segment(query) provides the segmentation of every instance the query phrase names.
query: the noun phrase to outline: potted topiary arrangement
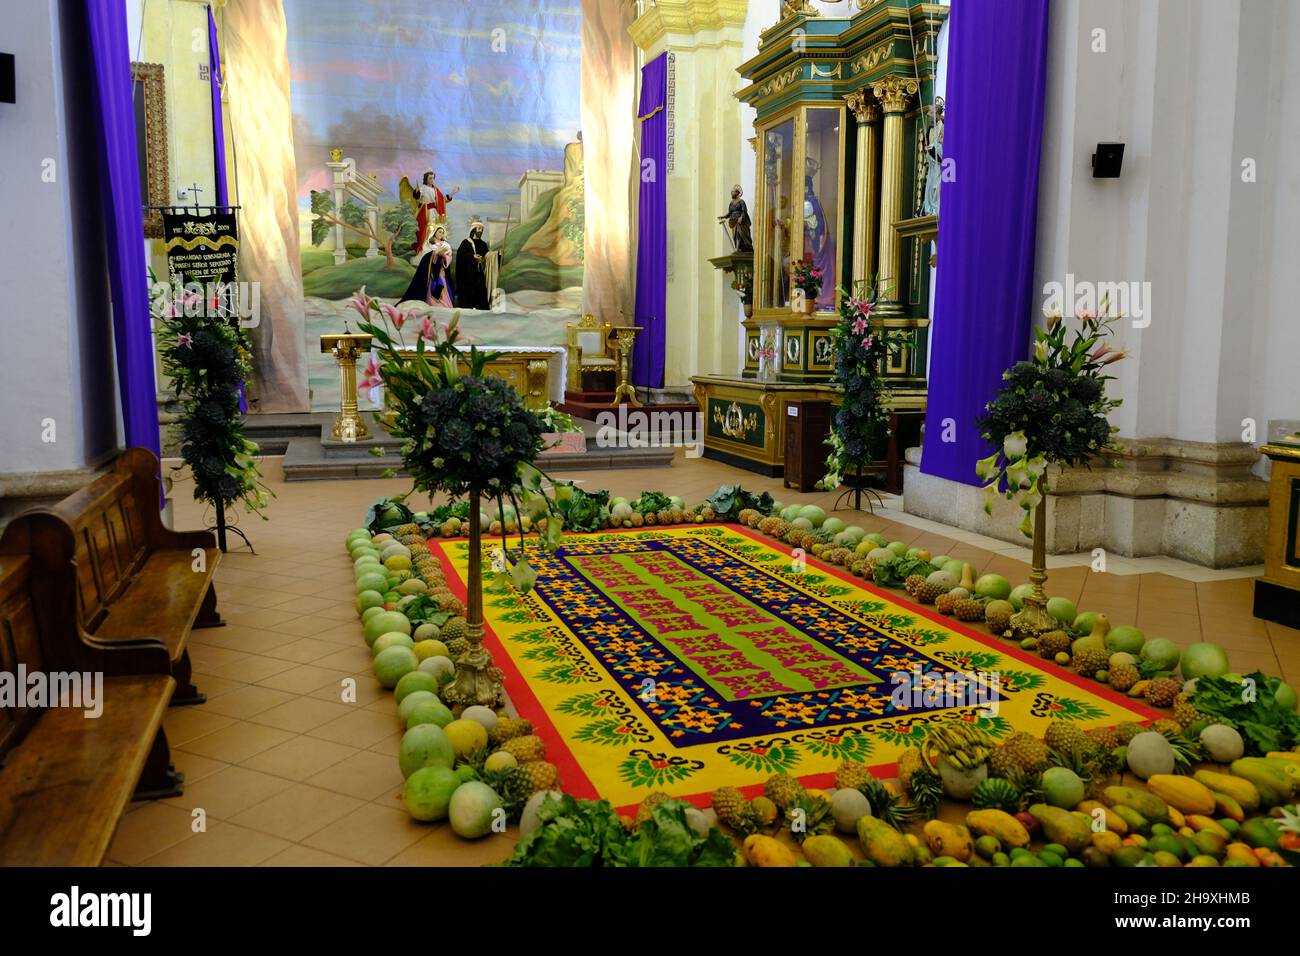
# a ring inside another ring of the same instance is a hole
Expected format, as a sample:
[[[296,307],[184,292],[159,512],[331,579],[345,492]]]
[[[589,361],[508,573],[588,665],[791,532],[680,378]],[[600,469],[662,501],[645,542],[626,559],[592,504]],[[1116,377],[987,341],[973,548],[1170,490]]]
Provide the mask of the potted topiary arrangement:
[[[383,426],[402,441],[403,466],[419,491],[469,497],[469,574],[466,614],[471,649],[457,660],[457,676],[442,695],[448,704],[497,706],[503,702],[500,674],[483,644],[482,579],[482,499],[495,500],[498,513],[505,499],[518,511],[518,493],[527,494],[534,505],[540,500],[546,519],[539,541],[553,549],[558,543],[564,520],[542,489],[544,475],[533,463],[545,446],[543,417],[526,408],[517,392],[504,380],[484,375],[484,367],[495,355],[471,347],[467,354],[456,347],[460,337],[457,314],[441,331],[427,319],[421,326],[409,351],[402,328],[407,318],[402,312],[365,295],[363,288],[351,304],[368,319],[359,326],[373,338],[379,356],[360,388],[384,385],[389,412]],[[537,576],[526,560],[522,533],[520,548],[508,572],[516,589],[529,591]]]
[[[1122,403],[1106,397],[1107,367],[1126,356],[1105,342],[1119,316],[1110,314],[1108,300],[1103,300],[1100,312],[1079,312],[1072,337],[1060,313],[1050,313],[1044,326],[1036,329],[1032,358],[1016,363],[1003,374],[1004,382],[978,422],[984,438],[997,450],[977,463],[976,472],[985,484],[986,513],[991,513],[992,496],[1002,492],[1008,500],[1017,500],[1025,513],[1018,529],[1034,542],[1030,581],[1034,590],[1025,599],[1023,609],[1010,619],[1017,637],[1031,637],[1059,626],[1046,611],[1046,473],[1049,465],[1083,466],[1114,447],[1108,413]]]
[[[827,473],[818,485],[826,490],[833,490],[843,483],[860,489],[864,471],[874,463],[888,436],[889,416],[889,392],[883,376],[886,358],[903,345],[899,338],[871,319],[876,299],[871,285],[864,283],[860,286],[867,294],[851,297],[842,291],[838,322],[831,330],[834,361],[834,381],[843,392],[843,399],[834,417],[833,427],[826,441],[831,450],[826,460]]]

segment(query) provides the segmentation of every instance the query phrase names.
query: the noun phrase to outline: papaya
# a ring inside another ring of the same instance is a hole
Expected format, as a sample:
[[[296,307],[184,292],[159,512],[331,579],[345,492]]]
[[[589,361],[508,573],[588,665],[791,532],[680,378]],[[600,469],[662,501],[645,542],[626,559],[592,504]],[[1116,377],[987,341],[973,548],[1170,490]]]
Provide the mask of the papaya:
[[[1212,791],[1203,784],[1186,776],[1170,774],[1153,774],[1146,781],[1147,788],[1166,803],[1169,807],[1186,814],[1208,815],[1215,811],[1216,806]]]
[[[785,845],[771,837],[759,834],[752,834],[745,838],[742,847],[746,860],[750,865],[767,868],[782,867],[797,867],[797,861],[792,851]]]
[[[1287,760],[1300,763],[1300,751],[1274,751],[1266,753],[1265,758],[1279,760]]]
[[[1092,832],[1090,818],[1084,814],[1075,813],[1056,807],[1045,804],[1035,804],[1028,807],[1028,812],[1039,822],[1044,834],[1050,842],[1061,844],[1072,854],[1077,853],[1090,844]]]
[[[1110,863],[1115,866],[1127,868],[1137,867],[1150,856],[1144,848],[1136,845],[1121,846],[1121,848],[1110,855]]]
[[[1231,835],[1219,822],[1207,816],[1197,815],[1192,815],[1188,817],[1188,825],[1197,833],[1206,832],[1210,832],[1218,834],[1226,839],[1230,839]]]
[[[1084,800],[1077,806],[1077,810],[1095,818],[1096,811],[1100,809],[1104,815],[1106,829],[1121,836],[1128,833],[1128,824],[1111,808],[1096,800]]]
[[[1001,810],[994,809],[973,810],[966,815],[966,824],[970,831],[978,836],[993,836],[1006,848],[1026,847],[1030,842],[1030,835],[1022,823],[1013,816]]]
[[[900,832],[884,822],[872,816],[863,816],[858,820],[856,830],[866,858],[881,866],[894,867],[912,865],[915,857],[913,849]]]
[[[1260,866],[1260,862],[1254,853],[1251,847],[1244,843],[1234,842],[1227,845],[1225,852],[1225,865],[1247,866],[1254,867]]]
[[[1135,835],[1149,829],[1151,823],[1138,812],[1130,807],[1118,804],[1111,808],[1113,813],[1121,818],[1126,823],[1128,835]]]
[[[1093,832],[1091,836],[1091,842],[1093,847],[1108,855],[1113,853],[1121,847],[1122,843],[1121,838],[1117,832],[1113,831],[1102,831],[1098,832]]]
[[[1110,853],[1095,846],[1084,849],[1079,856],[1087,867],[1105,867],[1110,866]],[[1100,835],[1108,835],[1113,836],[1113,834],[1094,834],[1094,837]]]
[[[1220,865],[1219,860],[1215,857],[1207,855],[1198,855],[1185,865],[1188,867],[1216,867]]]
[[[841,868],[855,866],[852,854],[842,840],[832,835],[815,835],[805,839],[802,848],[803,854],[814,867]]]
[[[1269,817],[1253,817],[1242,824],[1238,834],[1239,839],[1253,849],[1266,848],[1274,851],[1278,849],[1282,833],[1278,821]]]
[[[936,857],[950,857],[963,862],[969,860],[974,850],[973,842],[970,831],[967,827],[933,819],[926,822],[923,828],[927,846]]]
[[[1175,867],[1181,867],[1183,864],[1182,859],[1177,855],[1169,851],[1159,850],[1154,853],[1154,862],[1155,866],[1168,868]]]
[[[1233,775],[1248,781],[1254,785],[1259,794],[1260,807],[1271,807],[1284,803],[1290,798],[1295,782],[1288,774],[1278,768],[1277,763],[1269,761],[1265,758],[1252,758],[1246,757],[1232,762],[1229,769]]]
[[[1212,791],[1215,800],[1216,810],[1220,815],[1228,817],[1238,822],[1242,822],[1245,817],[1244,808],[1230,796],[1216,791]]]
[[[1168,815],[1167,804],[1158,796],[1149,792],[1126,786],[1113,785],[1105,788],[1102,795],[1105,802],[1113,807],[1126,806],[1135,810],[1150,823],[1168,823]]]
[[[1183,812],[1172,806],[1167,806],[1167,812],[1169,817],[1170,825],[1176,829],[1185,826],[1185,816]]]
[[[1247,813],[1256,811],[1259,807],[1260,795],[1258,789],[1249,781],[1238,776],[1207,770],[1198,770],[1193,774],[1193,779],[1214,791],[1232,798]]]
[[[1210,856],[1216,860],[1221,859],[1225,852],[1228,841],[1226,837],[1209,829],[1196,834],[1193,841],[1198,851],[1198,855]]]
[[[1258,759],[1263,759],[1292,778],[1293,782],[1293,789],[1300,784],[1300,761],[1296,761],[1282,758],[1266,757]]]
[[[1172,834],[1153,837],[1148,843],[1148,851],[1158,854],[1162,852],[1174,855],[1181,863],[1187,856],[1186,849],[1178,837]]]

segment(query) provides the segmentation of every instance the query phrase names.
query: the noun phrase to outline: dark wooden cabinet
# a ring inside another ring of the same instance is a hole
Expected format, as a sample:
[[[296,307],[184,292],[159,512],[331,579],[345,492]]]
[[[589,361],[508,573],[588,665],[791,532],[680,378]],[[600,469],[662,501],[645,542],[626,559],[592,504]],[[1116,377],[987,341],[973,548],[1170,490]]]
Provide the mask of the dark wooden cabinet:
[[[798,400],[784,402],[783,408],[785,427],[785,456],[783,485],[805,493],[814,490],[815,485],[825,474],[825,461],[829,452],[825,440],[830,432],[834,405],[828,400]]]

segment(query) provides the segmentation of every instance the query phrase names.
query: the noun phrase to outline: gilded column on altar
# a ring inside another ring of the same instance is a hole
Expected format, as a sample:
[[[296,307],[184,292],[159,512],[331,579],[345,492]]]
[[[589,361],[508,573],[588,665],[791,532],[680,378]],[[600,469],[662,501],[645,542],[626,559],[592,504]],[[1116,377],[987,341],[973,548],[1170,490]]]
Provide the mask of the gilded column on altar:
[[[873,84],[871,89],[884,112],[881,173],[878,261],[880,304],[876,310],[879,315],[901,314],[902,247],[894,225],[903,215],[906,206],[904,165],[905,155],[905,133],[904,118],[909,100],[919,91],[916,79],[891,74]]]
[[[855,173],[856,193],[858,197],[856,213],[854,217],[852,291],[856,293],[860,283],[870,283],[875,266],[875,240],[878,227],[878,194],[876,190],[876,159],[877,123],[880,113],[878,102],[864,89],[847,94],[846,102],[857,123],[856,169]]]

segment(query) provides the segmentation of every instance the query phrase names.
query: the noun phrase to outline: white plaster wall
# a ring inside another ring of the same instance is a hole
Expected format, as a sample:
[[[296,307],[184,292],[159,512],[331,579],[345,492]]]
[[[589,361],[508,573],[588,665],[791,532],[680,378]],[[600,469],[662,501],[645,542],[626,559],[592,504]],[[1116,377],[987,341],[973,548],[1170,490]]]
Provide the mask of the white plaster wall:
[[[0,233],[7,237],[0,261],[0,286],[12,302],[4,323],[7,357],[3,393],[7,413],[0,415],[0,473],[16,474],[79,468],[95,461],[116,444],[119,432],[109,305],[96,194],[72,190],[77,180],[98,175],[93,131],[67,129],[67,102],[85,104],[89,65],[76,56],[67,65],[58,0],[36,0],[6,9],[3,46],[16,54],[16,104],[0,104]],[[54,420],[55,442],[42,441],[43,422]]]
[[[1149,328],[1125,327],[1117,338],[1132,357],[1116,366],[1112,393],[1125,400],[1113,419],[1124,437],[1167,437],[1208,442],[1241,440],[1243,418],[1257,419],[1261,436],[1269,418],[1300,417],[1300,386],[1294,373],[1299,325],[1285,311],[1300,292],[1293,223],[1300,212],[1294,176],[1287,175],[1289,159],[1300,144],[1300,69],[1289,54],[1297,48],[1300,16],[1282,0],[1059,0],[1052,5],[1036,273],[1039,286],[1073,272],[1078,280],[1150,282]],[[1089,161],[1096,142],[1113,140],[1127,144],[1121,179],[1093,180]],[[1242,183],[1239,164],[1245,155],[1259,159],[1259,182]],[[1105,30],[1106,52],[1093,51],[1094,29]]]

